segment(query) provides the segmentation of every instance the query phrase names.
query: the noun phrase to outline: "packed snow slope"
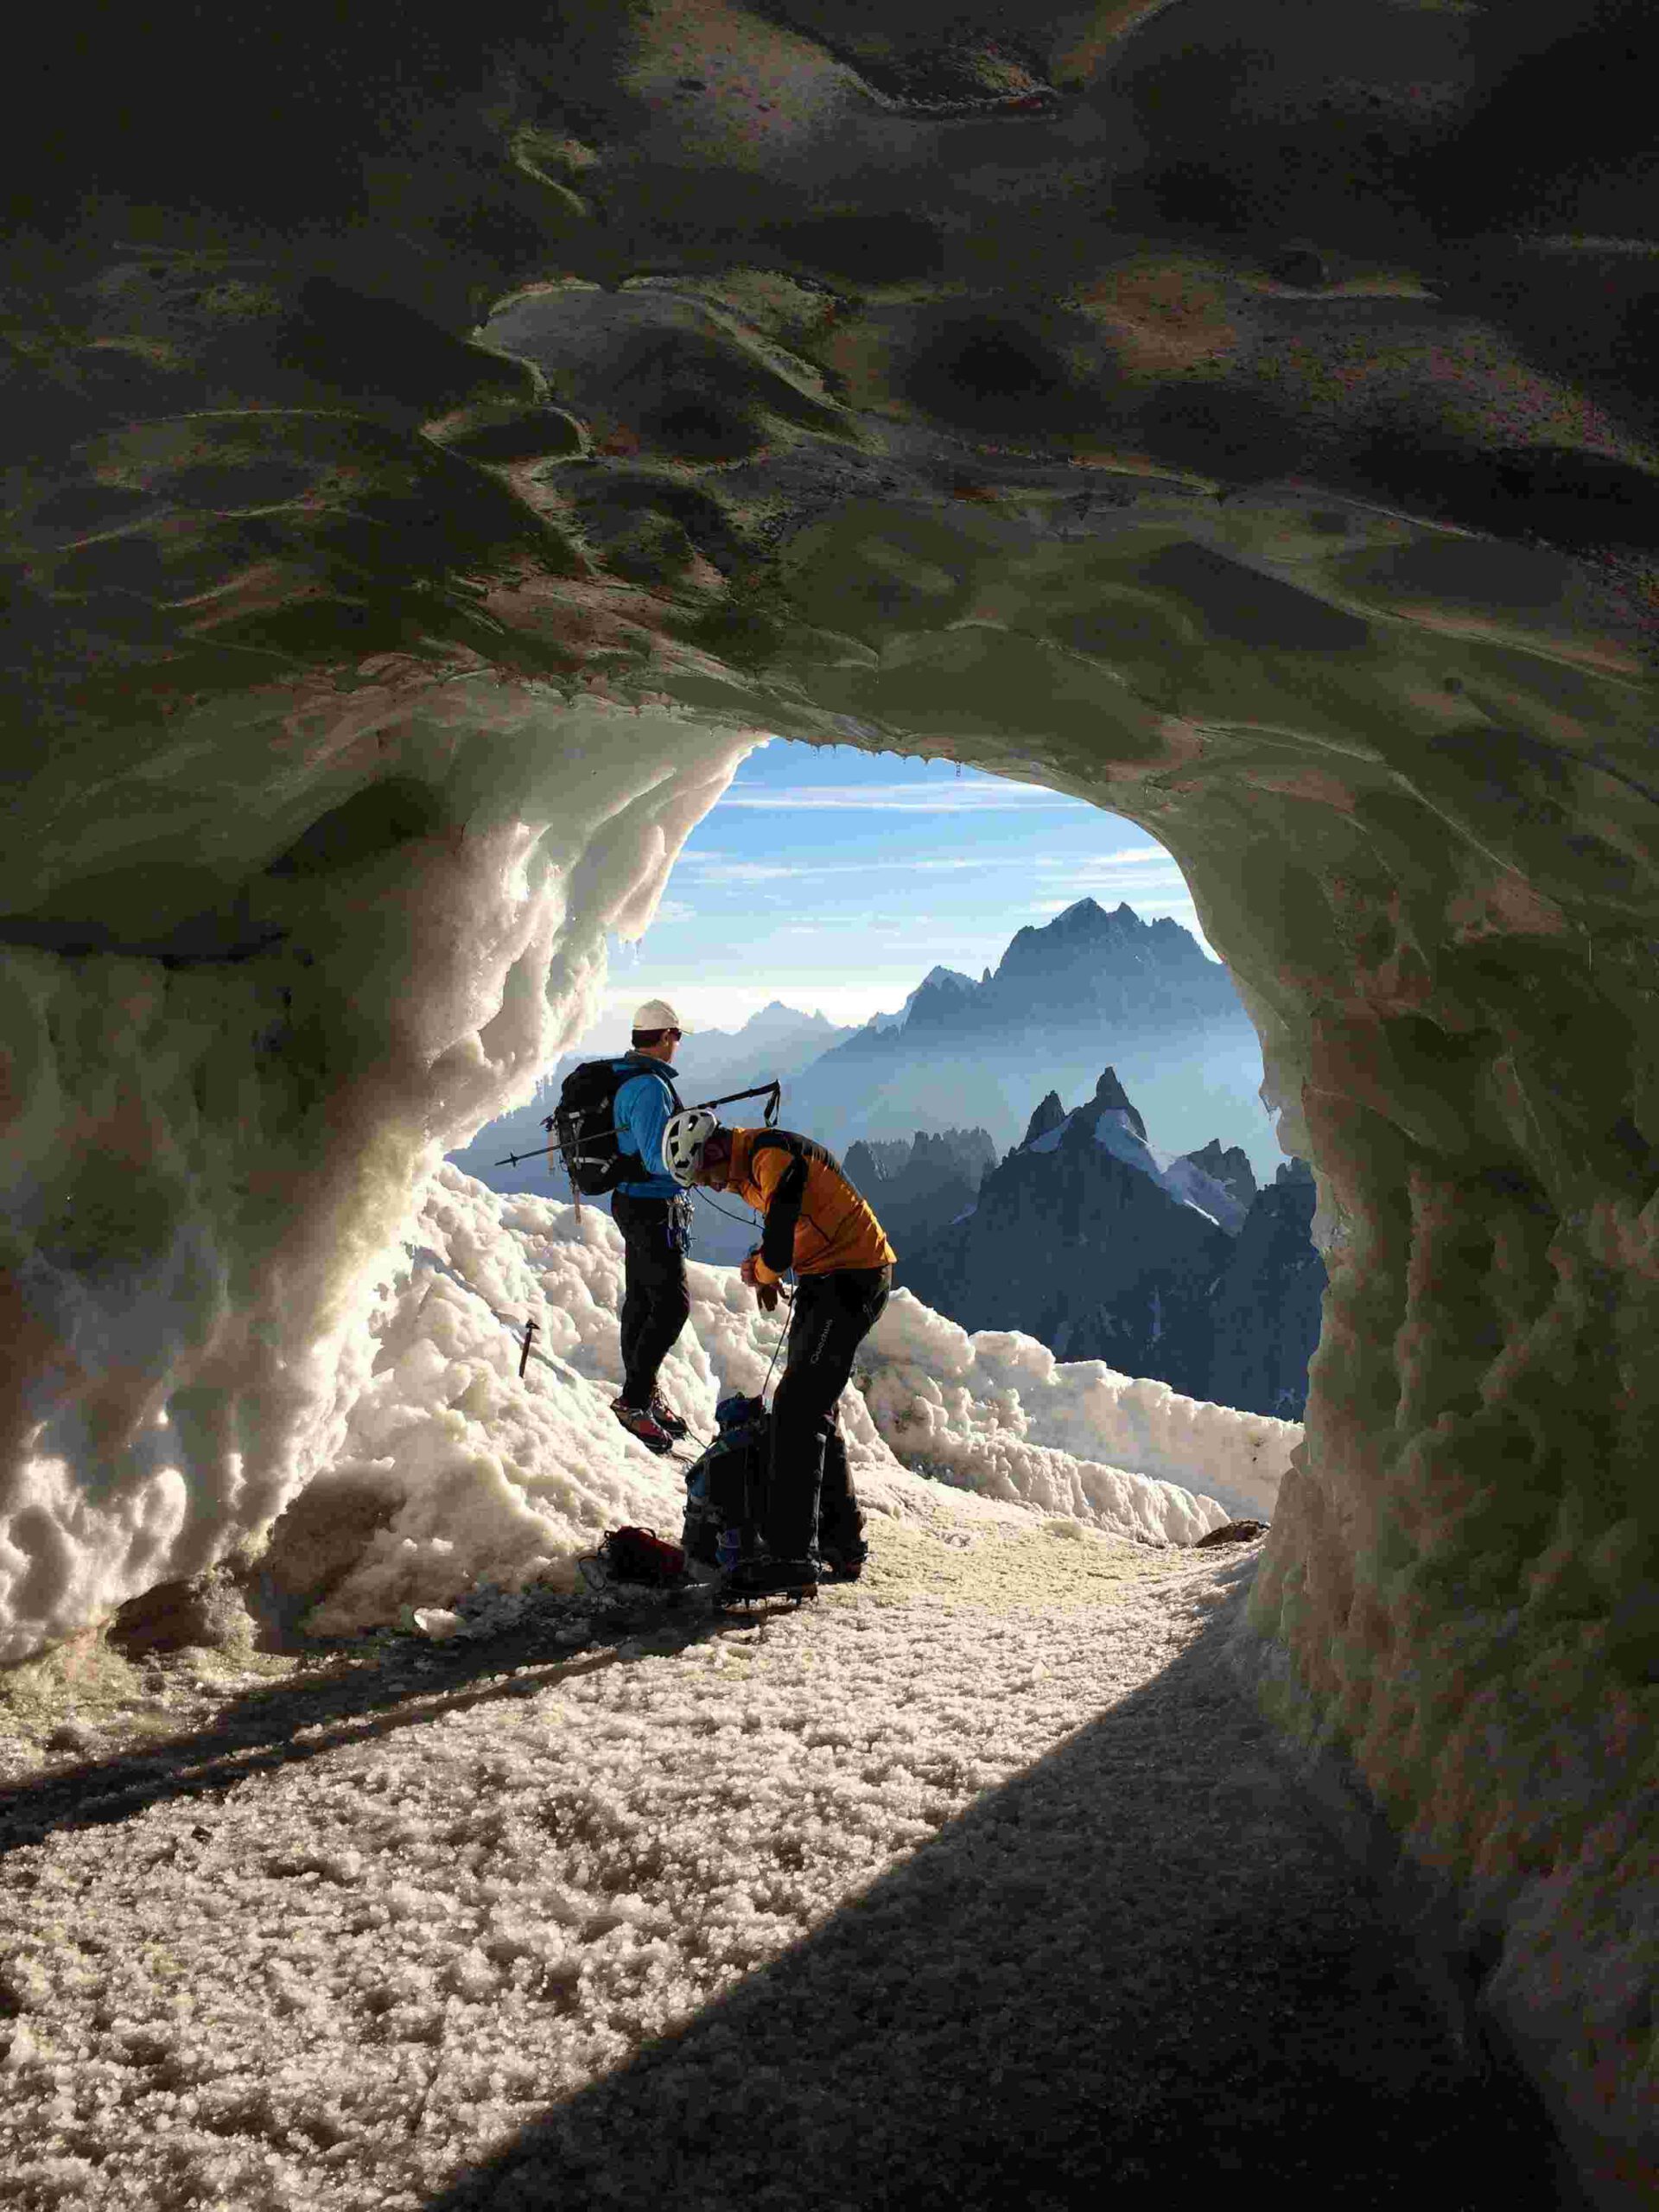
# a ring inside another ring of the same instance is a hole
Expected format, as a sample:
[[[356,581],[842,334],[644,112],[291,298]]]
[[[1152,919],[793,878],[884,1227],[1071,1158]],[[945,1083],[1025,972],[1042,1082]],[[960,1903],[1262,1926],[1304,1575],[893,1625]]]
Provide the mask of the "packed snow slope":
[[[501,1592],[578,1586],[577,1560],[610,1529],[633,1523],[677,1541],[685,1500],[682,1466],[652,1455],[617,1425],[608,1407],[620,1385],[620,1237],[603,1209],[492,1192],[446,1161],[433,1179],[410,1232],[339,1356],[337,1440],[327,1465],[276,1529],[260,1569],[284,1611],[316,1634],[346,1635],[397,1620],[404,1608],[449,1607],[483,1585]],[[1064,1365],[1028,1337],[989,1332],[972,1338],[900,1290],[867,1343],[842,1414],[855,1480],[869,1515],[904,1520],[931,1514],[938,1481],[1142,1541],[1184,1545],[1234,1517],[1268,1517],[1300,1427],[1181,1398],[1161,1383],[1128,1379],[1097,1362]],[[664,1389],[702,1438],[713,1436],[715,1404],[729,1392],[759,1393],[772,1366],[781,1332],[731,1268],[691,1263],[691,1319],[664,1368]],[[532,1319],[537,1330],[522,1380],[523,1327]]]
[[[1283,1729],[1351,1771],[1411,1861],[1460,1901],[1467,1972],[1547,2081],[1599,2187],[1642,2204],[1655,2190],[1659,1436],[1659,395],[1652,99],[1659,16],[1645,0],[1561,0],[1551,8],[1198,0],[1082,10],[1071,1],[642,0],[207,9],[163,0],[143,10],[38,10],[15,125],[0,378],[0,1628],[9,1657],[105,1620],[126,1599],[250,1555],[340,1442],[340,1365],[435,1161],[517,1104],[592,1019],[605,931],[645,928],[679,848],[756,731],[935,753],[1096,800],[1157,836],[1257,1029],[1280,1143],[1313,1168],[1327,1291],[1306,1420],[1251,1600],[1259,1684]]]

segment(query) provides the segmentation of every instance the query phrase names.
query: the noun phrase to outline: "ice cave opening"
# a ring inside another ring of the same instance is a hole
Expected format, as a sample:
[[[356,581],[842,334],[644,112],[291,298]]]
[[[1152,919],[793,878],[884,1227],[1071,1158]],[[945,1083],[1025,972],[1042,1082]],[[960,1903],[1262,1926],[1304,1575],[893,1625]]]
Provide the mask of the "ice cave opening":
[[[1644,83],[1650,11],[1584,3],[1561,16],[1366,3],[1321,30],[1302,9],[1262,5],[1244,72],[1217,8],[984,10],[967,47],[932,8],[873,44],[855,8],[641,6],[435,26],[429,48],[365,21],[191,30],[237,97],[203,124],[195,84],[130,41],[39,149],[7,308],[3,501],[7,633],[0,1041],[7,1141],[0,1224],[0,1650],[9,1662],[96,1625],[128,1599],[252,1554],[338,1452],[378,1280],[448,1151],[518,1099],[592,1012],[606,932],[644,926],[686,839],[760,733],[938,755],[1100,803],[1168,848],[1255,1024],[1282,1144],[1313,1164],[1328,1287],[1303,1437],[1288,1458],[1239,1663],[1321,1788],[1364,1807],[1432,1893],[1483,2003],[1529,2059],[1609,2202],[1636,2202],[1652,2171],[1659,1265],[1659,1030],[1653,743],[1659,429],[1651,364],[1659,287]]]

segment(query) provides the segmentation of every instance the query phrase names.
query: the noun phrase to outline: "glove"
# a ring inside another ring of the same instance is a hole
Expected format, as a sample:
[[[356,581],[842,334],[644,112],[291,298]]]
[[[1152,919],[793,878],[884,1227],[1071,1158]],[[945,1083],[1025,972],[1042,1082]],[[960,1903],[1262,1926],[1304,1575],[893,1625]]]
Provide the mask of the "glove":
[[[777,1284],[756,1284],[757,1301],[762,1312],[770,1314],[775,1311],[779,1302],[779,1293]]]

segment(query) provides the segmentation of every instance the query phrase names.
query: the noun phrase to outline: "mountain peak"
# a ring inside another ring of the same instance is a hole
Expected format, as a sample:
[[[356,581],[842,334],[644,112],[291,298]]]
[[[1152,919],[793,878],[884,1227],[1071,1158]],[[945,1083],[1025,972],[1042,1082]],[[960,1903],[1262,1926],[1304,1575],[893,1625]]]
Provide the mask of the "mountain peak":
[[[1022,1144],[1027,1146],[1061,1126],[1066,1118],[1065,1110],[1057,1092],[1051,1089],[1033,1112]]]
[[[934,966],[906,1001],[906,1029],[938,1028],[950,1024],[963,1001],[980,989],[972,977],[942,965]]]
[[[1130,1125],[1143,1142],[1147,1141],[1147,1132],[1143,1120],[1124,1090],[1113,1068],[1109,1065],[1104,1070],[1096,1084],[1093,1104],[1098,1111],[1121,1111],[1125,1114]]]
[[[1040,924],[1022,926],[1009,942],[996,971],[998,976],[1073,967],[1080,957],[1109,951],[1117,959],[1134,949],[1154,926],[1142,922],[1126,901],[1109,913],[1092,896],[1086,895]]]
[[[1182,1156],[1247,1205],[1255,1197],[1258,1187],[1248,1155],[1237,1146],[1224,1147],[1219,1140],[1212,1138],[1202,1147]]]
[[[1122,934],[1125,925],[1144,926],[1126,900],[1108,912],[1091,895],[1086,895],[1053,916],[1049,923],[1033,934],[1052,934],[1068,938],[1079,934],[1088,936],[1106,933],[1115,936]]]
[[[820,1011],[805,1012],[775,998],[751,1015],[734,1034],[747,1043],[834,1034],[835,1027]]]

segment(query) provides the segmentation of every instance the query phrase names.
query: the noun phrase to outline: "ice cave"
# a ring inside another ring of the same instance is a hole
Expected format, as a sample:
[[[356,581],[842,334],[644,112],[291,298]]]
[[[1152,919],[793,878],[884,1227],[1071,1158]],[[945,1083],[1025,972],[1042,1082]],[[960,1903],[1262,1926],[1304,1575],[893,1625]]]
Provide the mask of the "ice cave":
[[[1538,2083],[1599,2202],[1643,2202],[1654,2172],[1659,1500],[1659,776],[1652,736],[1659,639],[1659,181],[1649,97],[1659,26],[1639,0],[1496,10],[1452,0],[1167,0],[1014,8],[1002,0],[591,0],[478,11],[298,3],[43,24],[46,58],[10,208],[4,336],[3,1318],[0,1656],[19,1663],[158,1587],[257,1563],[276,1518],[340,1459],[376,1285],[443,1155],[529,1091],[594,1004],[607,931],[647,922],[683,841],[761,733],[941,756],[1097,801],[1167,846],[1259,1028],[1281,1146],[1313,1163],[1329,1287],[1304,1436],[1290,1458],[1236,1661],[1304,1774]],[[373,1522],[359,1486],[338,1485],[342,1541]]]

